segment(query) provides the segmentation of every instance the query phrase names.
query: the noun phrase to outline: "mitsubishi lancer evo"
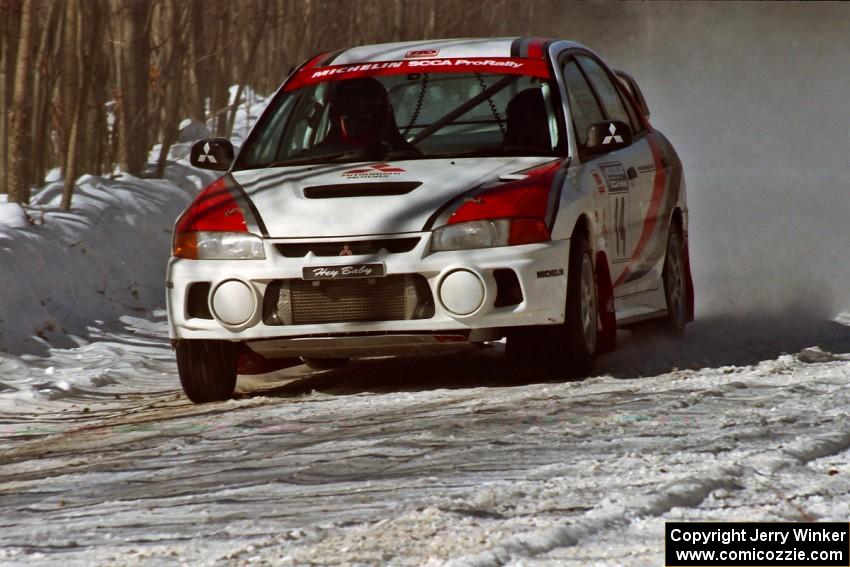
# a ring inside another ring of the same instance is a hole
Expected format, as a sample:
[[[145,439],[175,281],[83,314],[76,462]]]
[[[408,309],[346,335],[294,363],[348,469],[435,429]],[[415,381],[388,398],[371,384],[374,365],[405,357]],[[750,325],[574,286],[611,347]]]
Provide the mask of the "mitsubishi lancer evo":
[[[681,162],[668,140],[650,125],[647,104],[636,81],[627,73],[611,69],[591,49],[570,41],[523,38],[424,41],[366,46],[317,55],[293,71],[277,91],[237,153],[226,138],[197,141],[190,156],[194,166],[223,172],[223,176],[200,192],[176,223],[167,277],[169,327],[184,391],[193,402],[225,400],[233,395],[237,376],[259,361],[302,359],[315,368],[331,368],[358,357],[413,354],[459,349],[505,338],[507,354],[533,361],[555,376],[579,376],[591,373],[596,356],[614,348],[617,330],[651,319],[672,335],[681,335],[693,317],[694,297],[688,257],[688,210]]]

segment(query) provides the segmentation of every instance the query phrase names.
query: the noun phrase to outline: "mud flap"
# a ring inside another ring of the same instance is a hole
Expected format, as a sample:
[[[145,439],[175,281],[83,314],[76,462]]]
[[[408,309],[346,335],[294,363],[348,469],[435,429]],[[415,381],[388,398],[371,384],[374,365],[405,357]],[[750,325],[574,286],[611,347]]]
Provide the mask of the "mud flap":
[[[597,354],[600,354],[613,351],[616,347],[616,337],[617,329],[613,290],[613,286],[608,268],[607,258],[604,252],[600,251],[596,254],[597,296],[601,326],[597,347]]]

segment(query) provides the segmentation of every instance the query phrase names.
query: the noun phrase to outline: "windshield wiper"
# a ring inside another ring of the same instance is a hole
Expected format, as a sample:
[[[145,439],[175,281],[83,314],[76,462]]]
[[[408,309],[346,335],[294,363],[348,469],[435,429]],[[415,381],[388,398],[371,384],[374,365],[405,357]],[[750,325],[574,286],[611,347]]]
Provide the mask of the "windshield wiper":
[[[435,154],[427,154],[426,158],[443,158],[447,159],[452,158],[487,157],[501,157],[505,156],[512,157],[550,157],[554,155],[551,151],[547,152],[538,148],[533,148],[525,146],[497,146],[493,147],[482,147],[465,150]]]
[[[554,151],[550,149],[546,150],[543,149],[525,145],[504,145],[497,149],[500,155],[509,156],[527,156],[531,157],[548,156],[552,156]]]
[[[340,161],[357,161],[380,160],[403,159],[415,159],[423,157],[422,153],[418,150],[414,148],[410,149],[387,149],[385,150],[373,148],[369,149],[357,149],[340,152],[325,153],[318,155],[290,158],[282,160],[278,160],[259,167],[272,167],[293,166],[319,164]]]
[[[419,159],[424,157],[421,151],[415,149],[390,149],[381,155],[381,160],[395,160],[402,159],[406,160],[413,159]]]
[[[366,151],[357,149],[341,152],[329,153],[312,156],[307,156],[300,158],[291,158],[272,162],[260,167],[275,167],[305,165],[318,164],[337,161],[342,159],[351,160],[365,158]]]
[[[477,157],[500,156],[501,154],[498,147],[493,148],[478,148],[466,150],[461,150],[453,152],[438,153],[432,154],[427,154],[427,157],[433,159],[445,159],[458,158]]]

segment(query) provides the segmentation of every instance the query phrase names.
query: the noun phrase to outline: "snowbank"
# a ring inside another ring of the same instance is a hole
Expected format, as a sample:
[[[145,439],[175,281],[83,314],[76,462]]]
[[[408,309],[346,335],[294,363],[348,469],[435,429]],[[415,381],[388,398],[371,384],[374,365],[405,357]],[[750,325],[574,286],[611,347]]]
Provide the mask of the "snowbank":
[[[171,147],[164,179],[139,178],[126,174],[113,178],[85,175],[77,180],[71,211],[61,211],[62,184],[57,169],[47,175],[47,185],[36,192],[29,206],[23,207],[0,200],[0,352],[46,354],[50,347],[66,348],[86,343],[92,325],[104,321],[118,321],[122,315],[144,315],[164,306],[164,279],[174,221],[198,190],[216,178],[217,173],[195,169],[187,164],[191,140],[206,132],[197,126],[194,132],[183,132],[185,142]],[[247,88],[235,118],[232,141],[239,146],[266,104],[265,100]],[[161,148],[158,144],[151,149],[149,161],[155,164]],[[231,87],[232,101],[237,87]]]
[[[173,223],[195,192],[214,177],[210,174],[179,164],[167,167],[166,179],[141,179],[125,174],[115,179],[86,175],[78,179],[71,212],[62,211],[59,206],[62,194],[62,183],[50,183],[37,193],[28,207],[7,203],[0,204],[0,285],[4,299],[0,304],[0,351],[44,354],[49,346],[72,346],[84,342],[89,326],[97,320],[115,320],[127,313],[145,313],[163,304],[165,263],[168,257]]]

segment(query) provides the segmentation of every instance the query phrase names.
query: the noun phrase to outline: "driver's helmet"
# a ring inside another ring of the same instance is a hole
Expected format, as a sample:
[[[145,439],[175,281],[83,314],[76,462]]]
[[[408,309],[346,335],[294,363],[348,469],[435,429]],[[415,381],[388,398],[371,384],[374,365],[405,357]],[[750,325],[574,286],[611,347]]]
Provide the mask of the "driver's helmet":
[[[545,101],[542,92],[539,88],[528,88],[515,95],[509,102],[506,108],[507,124],[505,139],[505,145],[548,151],[552,149],[549,131],[549,119]]]
[[[380,82],[373,78],[365,77],[342,81],[337,85],[330,102],[331,110],[338,133],[342,137],[367,143],[384,140],[387,135],[389,127],[393,122],[392,117],[392,108],[386,91]]]

